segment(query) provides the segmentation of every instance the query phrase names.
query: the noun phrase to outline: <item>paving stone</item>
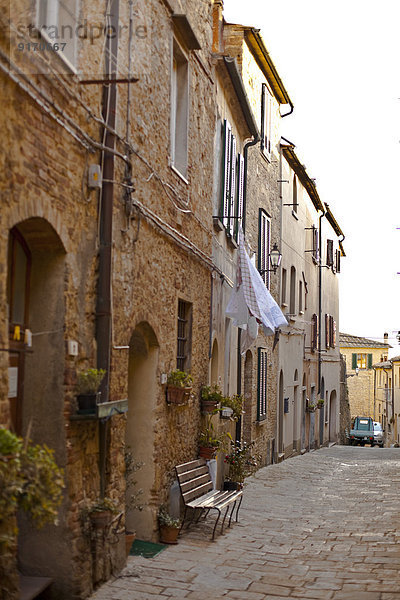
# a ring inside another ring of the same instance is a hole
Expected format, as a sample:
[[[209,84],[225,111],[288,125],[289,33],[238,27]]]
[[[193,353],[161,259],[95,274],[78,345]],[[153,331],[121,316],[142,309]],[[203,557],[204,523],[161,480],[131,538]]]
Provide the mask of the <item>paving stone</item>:
[[[398,499],[400,495],[400,449],[388,449],[383,455],[381,450],[334,446],[285,461],[260,470],[246,482],[240,521],[211,543],[212,523],[201,523],[183,532],[177,546],[169,547],[153,559],[130,557],[121,577],[103,586],[92,596],[92,600],[153,600],[157,598],[184,598],[188,600],[221,599],[260,600],[297,599],[320,600],[400,600],[400,534],[398,530]],[[360,486],[367,490],[370,485],[379,490],[379,495],[359,494]]]

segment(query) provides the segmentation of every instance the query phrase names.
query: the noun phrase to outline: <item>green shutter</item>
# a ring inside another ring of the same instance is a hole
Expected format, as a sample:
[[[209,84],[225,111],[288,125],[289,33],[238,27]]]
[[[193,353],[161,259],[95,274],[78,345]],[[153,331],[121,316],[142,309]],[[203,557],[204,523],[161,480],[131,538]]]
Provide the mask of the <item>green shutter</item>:
[[[373,359],[372,361],[373,356],[372,354],[368,354],[368,369],[371,369],[372,367]]]
[[[354,371],[357,367],[357,354],[353,353],[352,356],[352,368]]]
[[[257,419],[258,421],[266,419],[267,407],[267,350],[263,348],[258,348],[258,365],[257,398]]]

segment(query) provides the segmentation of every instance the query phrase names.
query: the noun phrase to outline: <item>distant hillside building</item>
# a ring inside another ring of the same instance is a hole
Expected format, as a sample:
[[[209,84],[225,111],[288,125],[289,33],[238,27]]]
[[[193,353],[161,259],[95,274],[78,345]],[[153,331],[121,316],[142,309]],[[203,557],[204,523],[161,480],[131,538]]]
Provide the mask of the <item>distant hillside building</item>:
[[[347,372],[347,379],[351,417],[353,418],[358,415],[366,416],[370,416],[376,420],[379,420],[376,408],[374,414],[374,374],[373,365],[388,360],[388,350],[392,347],[387,343],[388,334],[384,334],[384,342],[342,333],[339,334],[340,344],[340,352],[345,357]]]

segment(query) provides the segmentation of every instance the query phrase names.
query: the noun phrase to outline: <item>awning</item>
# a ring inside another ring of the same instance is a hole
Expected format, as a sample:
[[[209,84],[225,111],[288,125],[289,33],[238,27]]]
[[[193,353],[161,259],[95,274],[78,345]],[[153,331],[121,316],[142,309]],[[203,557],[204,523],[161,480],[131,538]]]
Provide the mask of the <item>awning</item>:
[[[226,315],[234,319],[234,325],[241,328],[245,332],[241,337],[241,353],[244,354],[257,338],[259,324],[263,325],[265,335],[273,335],[279,326],[287,326],[288,322],[267,288],[260,274],[251,261],[245,248],[243,232],[240,228],[239,235],[238,260],[236,282],[226,309]]]

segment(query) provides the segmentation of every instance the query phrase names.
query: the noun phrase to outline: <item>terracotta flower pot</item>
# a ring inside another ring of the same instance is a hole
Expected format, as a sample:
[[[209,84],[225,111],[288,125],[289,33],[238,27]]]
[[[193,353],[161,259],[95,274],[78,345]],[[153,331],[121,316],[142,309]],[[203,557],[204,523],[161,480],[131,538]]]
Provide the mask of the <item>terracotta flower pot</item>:
[[[201,408],[203,413],[211,413],[216,409],[218,408],[219,403],[215,401],[211,400],[201,400]]]
[[[160,525],[160,542],[166,544],[177,544],[178,542],[177,540],[179,532],[179,528],[165,525]]]
[[[215,456],[217,449],[218,448],[207,446],[200,446],[199,449],[199,455],[201,458],[205,458],[207,460],[211,460]]]
[[[130,552],[132,545],[135,540],[136,536],[136,532],[131,532],[129,533],[125,533],[126,554],[128,556]]]
[[[168,404],[183,405],[187,404],[189,399],[192,388],[190,387],[185,387],[185,388],[168,385],[167,388],[167,400]]]
[[[112,516],[111,511],[93,511],[90,515],[91,523],[95,529],[105,529],[109,524],[111,520]]]

